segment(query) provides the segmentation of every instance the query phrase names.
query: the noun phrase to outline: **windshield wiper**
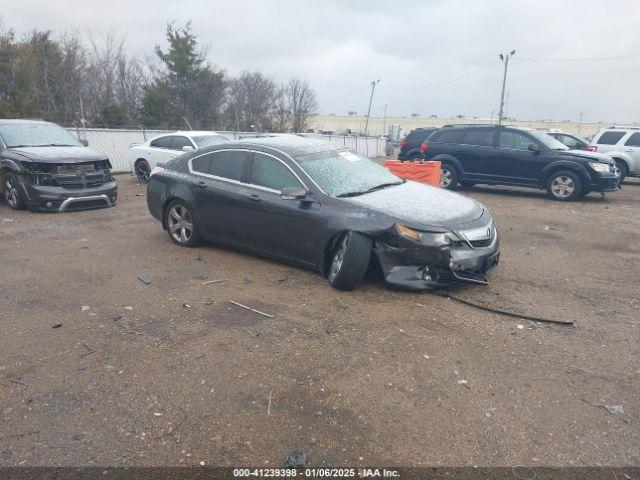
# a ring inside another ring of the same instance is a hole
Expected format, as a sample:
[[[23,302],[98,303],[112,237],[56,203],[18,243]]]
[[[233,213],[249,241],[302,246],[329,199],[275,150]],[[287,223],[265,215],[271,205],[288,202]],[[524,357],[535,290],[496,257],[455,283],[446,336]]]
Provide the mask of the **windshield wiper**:
[[[392,186],[399,185],[405,183],[403,179],[402,181],[385,183],[372,187],[366,190],[350,192],[344,193],[336,196],[342,198],[357,196],[372,192],[378,190]]]
[[[34,146],[41,147],[46,147],[50,146],[59,147],[68,147],[79,146],[77,145],[61,143],[51,143],[49,144],[34,145]]]

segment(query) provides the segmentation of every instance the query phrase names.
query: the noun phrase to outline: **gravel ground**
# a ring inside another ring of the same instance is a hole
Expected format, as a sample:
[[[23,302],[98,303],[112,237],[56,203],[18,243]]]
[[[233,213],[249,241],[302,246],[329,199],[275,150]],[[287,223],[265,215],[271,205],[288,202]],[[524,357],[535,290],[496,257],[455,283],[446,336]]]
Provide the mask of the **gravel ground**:
[[[456,288],[457,296],[528,314],[576,321],[574,328],[540,324],[484,312],[426,293],[407,293],[388,289],[374,272],[356,292],[336,292],[317,274],[210,244],[189,250],[175,246],[147,211],[143,188],[128,175],[119,175],[120,199],[116,208],[54,215],[15,212],[0,203],[2,334],[0,338],[0,465],[131,466],[170,465],[225,465],[281,466],[284,456],[295,450],[306,452],[312,466],[382,465],[585,466],[599,465],[636,466],[640,465],[640,401],[639,324],[640,249],[636,240],[640,225],[640,183],[632,179],[621,192],[568,204],[549,201],[540,191],[482,187],[463,192],[485,203],[496,217],[503,239],[501,263],[491,274],[491,285]],[[270,318],[233,306],[232,300],[275,316]],[[140,273],[150,277],[148,286],[137,279]],[[204,281],[223,278],[229,281],[204,285]]]

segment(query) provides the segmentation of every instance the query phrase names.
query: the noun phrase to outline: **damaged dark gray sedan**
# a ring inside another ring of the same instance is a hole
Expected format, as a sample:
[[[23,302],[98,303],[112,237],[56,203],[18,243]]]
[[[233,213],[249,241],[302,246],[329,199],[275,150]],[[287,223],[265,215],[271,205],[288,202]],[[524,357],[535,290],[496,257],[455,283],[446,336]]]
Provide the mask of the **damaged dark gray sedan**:
[[[335,288],[352,291],[361,281],[375,256],[388,283],[403,288],[421,290],[463,283],[486,283],[485,274],[499,262],[499,238],[495,223],[486,207],[472,199],[449,191],[401,179],[368,158],[328,143],[289,135],[283,135],[232,142],[185,154],[155,169],[148,185],[147,202],[151,214],[160,221],[174,243],[183,246],[194,246],[201,240],[217,242],[319,271],[324,274]]]

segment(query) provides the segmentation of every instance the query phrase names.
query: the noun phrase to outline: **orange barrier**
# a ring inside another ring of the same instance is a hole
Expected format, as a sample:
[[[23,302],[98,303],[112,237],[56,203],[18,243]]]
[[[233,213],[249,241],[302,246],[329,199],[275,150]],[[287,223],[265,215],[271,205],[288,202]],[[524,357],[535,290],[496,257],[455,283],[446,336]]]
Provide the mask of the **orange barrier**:
[[[391,171],[391,172],[402,178],[435,186],[440,186],[440,169],[441,163],[438,161],[414,162],[402,162],[398,160],[387,160],[383,165]]]

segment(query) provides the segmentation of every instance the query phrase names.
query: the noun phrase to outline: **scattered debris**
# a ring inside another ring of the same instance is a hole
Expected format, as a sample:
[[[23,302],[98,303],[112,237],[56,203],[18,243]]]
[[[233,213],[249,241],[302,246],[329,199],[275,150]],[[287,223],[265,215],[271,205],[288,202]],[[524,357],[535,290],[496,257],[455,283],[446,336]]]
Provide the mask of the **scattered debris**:
[[[270,416],[271,409],[272,395],[273,390],[270,390],[269,394],[268,403],[267,415]]]
[[[90,310],[90,306],[84,305],[81,307],[81,311],[84,312]]]
[[[468,381],[463,379],[461,379],[457,381],[458,384],[463,386],[467,388],[470,388],[468,384]]]
[[[205,462],[203,461],[201,461],[199,462],[200,466],[205,466]]]
[[[285,468],[294,468],[303,467],[307,462],[307,455],[303,453],[297,452],[293,452],[287,456],[284,463]]]
[[[517,327],[517,329],[521,330],[524,329],[524,325],[520,324],[518,324]]]
[[[198,254],[196,258],[197,261],[202,262],[204,260],[201,254]]]
[[[216,283],[224,282],[229,280],[225,278],[221,279],[217,279],[203,282],[202,285],[206,285]]]
[[[11,218],[0,218],[0,221],[5,222],[12,222],[15,220]]]
[[[154,412],[153,415],[157,417],[163,416],[162,415],[162,413],[158,412]]]
[[[229,303],[233,304],[240,307],[251,311],[258,314],[265,316],[269,318],[273,318],[276,316],[257,310],[252,308],[234,301],[229,301]]]
[[[453,300],[471,307],[481,310],[503,315],[517,318],[523,320],[529,320],[539,322],[556,324],[568,326],[573,326],[574,322],[570,320],[564,320],[550,319],[521,314],[484,305],[452,295],[448,292],[444,290],[433,290],[429,292],[448,299]]]
[[[205,301],[201,301],[186,303],[183,304],[183,307],[187,308],[191,308],[192,305],[202,304],[205,305],[210,305],[214,304],[214,299],[211,298]]]
[[[118,321],[124,318],[124,315],[122,314],[116,314],[118,315],[114,315],[112,318],[113,321]]]
[[[245,277],[244,280],[244,285],[247,285],[253,283],[253,280],[247,277]]]
[[[133,307],[131,306],[125,306],[124,308],[125,310],[129,310],[129,311],[133,310]]]
[[[83,347],[88,351],[80,355],[80,357],[84,357],[92,354],[95,353],[95,349],[94,349],[88,345],[84,342],[82,342]]]
[[[612,406],[602,403],[591,401],[582,397],[582,401],[592,406],[604,409],[609,413],[613,415],[620,416],[623,421],[631,425],[631,421],[627,418],[621,416],[624,415],[624,409],[622,405],[612,405]]]
[[[57,324],[53,324],[51,328],[56,329],[61,327],[63,325],[60,323],[55,323]]]
[[[143,273],[138,275],[138,280],[147,285],[151,283],[151,279],[145,274]]]
[[[82,363],[81,363],[79,367],[80,368],[78,369],[83,371],[88,369],[88,366],[86,364]]]
[[[15,384],[22,385],[24,385],[24,382],[21,380],[17,378],[9,378],[9,381]]]

